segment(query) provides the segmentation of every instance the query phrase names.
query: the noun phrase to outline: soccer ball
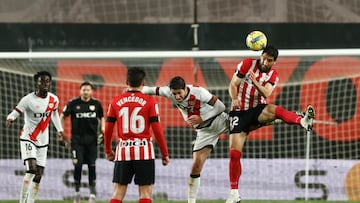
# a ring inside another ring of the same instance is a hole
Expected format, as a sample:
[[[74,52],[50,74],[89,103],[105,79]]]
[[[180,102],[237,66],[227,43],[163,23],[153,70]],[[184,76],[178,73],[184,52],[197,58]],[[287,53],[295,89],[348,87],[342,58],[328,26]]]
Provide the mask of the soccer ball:
[[[246,44],[248,48],[252,50],[257,51],[261,50],[265,48],[267,44],[267,38],[265,34],[263,32],[259,31],[253,31],[249,33],[246,38]]]

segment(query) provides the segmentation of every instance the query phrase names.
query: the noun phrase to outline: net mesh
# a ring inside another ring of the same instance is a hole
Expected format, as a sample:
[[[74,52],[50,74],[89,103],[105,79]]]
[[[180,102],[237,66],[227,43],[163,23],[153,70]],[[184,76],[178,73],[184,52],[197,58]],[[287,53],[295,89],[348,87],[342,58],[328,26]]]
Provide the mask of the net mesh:
[[[61,1],[51,0],[36,0],[29,2],[25,0],[20,0],[14,1],[2,0],[6,2],[0,9],[1,22],[53,22],[62,23],[66,22],[75,23],[81,23],[85,22],[92,23],[193,23],[194,0],[154,0],[150,1],[136,0],[119,0],[115,1],[111,0],[103,1],[87,0],[65,0]],[[360,16],[360,2],[356,0],[320,0],[316,1],[306,0],[291,1],[277,0],[254,0],[250,1],[244,0],[197,0],[197,4],[198,22],[304,22],[322,22],[326,23],[333,22],[346,23],[351,22],[358,23]]]
[[[347,199],[355,195],[360,173],[355,161],[359,159],[360,139],[360,126],[359,111],[360,89],[359,58],[354,56],[292,57],[281,56],[275,65],[281,81],[267,102],[283,106],[290,111],[303,111],[308,104],[312,104],[316,112],[314,131],[310,139],[311,183],[316,184],[310,187],[310,197],[326,199]],[[32,76],[36,71],[47,70],[53,74],[52,91],[60,97],[60,111],[68,100],[78,95],[80,85],[84,80],[91,81],[95,86],[94,96],[102,102],[105,112],[112,97],[122,93],[125,87],[126,68],[136,66],[145,68],[147,74],[146,85],[153,86],[167,85],[169,80],[176,75],[182,76],[187,83],[201,85],[217,96],[229,108],[231,102],[228,95],[228,85],[237,65],[243,58],[191,58],[87,59],[0,59],[0,87],[0,104],[3,117],[0,121],[0,126],[5,126],[5,117],[15,106],[21,97],[34,90]],[[240,191],[244,191],[244,197],[250,199],[291,199],[302,198],[304,194],[303,175],[305,164],[306,133],[301,127],[283,124],[276,124],[250,133],[243,152],[243,173],[240,183]],[[186,199],[186,188],[192,157],[192,143],[196,135],[195,131],[188,127],[177,110],[168,99],[156,97],[159,104],[161,118],[169,148],[170,155],[173,160],[173,167],[166,168],[159,165],[159,180],[155,187],[155,193],[159,198]],[[229,189],[227,173],[228,157],[228,142],[227,135],[222,135],[202,173],[203,180],[199,199],[223,199],[227,197]],[[15,161],[16,175],[21,170],[18,134],[23,124],[22,117],[9,128],[1,128],[1,145],[0,150],[1,170]],[[62,172],[51,167],[46,169],[47,178],[55,179],[72,191],[71,163],[69,150],[62,147],[57,143],[55,129],[51,124],[50,143],[48,157],[52,163],[66,162],[68,168]],[[40,198],[47,199],[60,199],[68,196],[67,189],[56,193],[56,188],[49,187],[52,191],[41,193]],[[98,188],[108,188],[98,197],[105,200],[111,196],[111,180],[104,182],[101,178],[98,182]],[[112,177],[112,165],[100,164],[105,168],[99,169],[100,177]],[[99,151],[99,161],[106,162],[102,146]],[[137,191],[130,190],[128,198],[137,198]],[[70,124],[66,122],[65,133],[69,135]],[[13,190],[16,198],[20,186],[16,185]],[[18,183],[21,183],[21,176],[17,175]],[[269,177],[277,173],[279,178]],[[333,178],[339,182],[326,181]],[[180,190],[168,190],[174,187]],[[4,183],[0,190],[5,190]],[[217,186],[215,193],[213,185]],[[250,190],[253,186],[257,190]],[[61,176],[65,179],[61,182]]]

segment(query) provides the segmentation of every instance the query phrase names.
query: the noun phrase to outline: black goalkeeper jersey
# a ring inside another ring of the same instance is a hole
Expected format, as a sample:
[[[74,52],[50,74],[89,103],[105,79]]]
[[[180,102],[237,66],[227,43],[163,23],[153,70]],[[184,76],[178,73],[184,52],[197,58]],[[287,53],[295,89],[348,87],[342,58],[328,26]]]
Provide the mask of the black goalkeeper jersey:
[[[71,121],[72,127],[71,131],[72,135],[72,139],[71,140],[73,144],[88,144],[94,142],[96,142],[98,133],[99,119],[103,118],[103,109],[101,103],[96,99],[91,98],[88,102],[83,101],[80,97],[77,97],[68,102],[63,111],[64,116],[71,116]]]

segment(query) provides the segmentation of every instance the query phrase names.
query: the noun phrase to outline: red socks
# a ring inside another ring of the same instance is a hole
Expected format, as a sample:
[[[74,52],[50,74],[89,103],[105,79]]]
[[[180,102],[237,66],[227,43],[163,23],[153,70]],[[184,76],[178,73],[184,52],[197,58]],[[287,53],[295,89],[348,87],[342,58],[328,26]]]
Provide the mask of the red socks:
[[[302,117],[300,116],[295,113],[289,111],[280,106],[277,106],[275,110],[275,115],[276,117],[281,119],[286,123],[291,124],[295,124],[300,125],[300,121]]]
[[[139,198],[139,203],[152,203],[152,200],[151,199],[141,198],[140,200]],[[114,199],[112,199],[108,202],[111,203],[122,203],[122,201],[120,200]]]
[[[139,203],[151,203],[151,199],[141,198],[140,200],[139,198]],[[122,203],[122,201],[120,200],[115,199],[111,199],[109,203]]]
[[[230,157],[229,172],[229,176],[231,189],[238,189],[238,185],[240,176],[242,171],[240,160],[241,154],[241,152],[237,150],[230,150]]]
[[[139,203],[152,203],[152,200],[151,199],[141,198],[140,200],[139,198]]]
[[[114,199],[112,199],[108,202],[111,203],[122,203],[122,201],[120,200]]]

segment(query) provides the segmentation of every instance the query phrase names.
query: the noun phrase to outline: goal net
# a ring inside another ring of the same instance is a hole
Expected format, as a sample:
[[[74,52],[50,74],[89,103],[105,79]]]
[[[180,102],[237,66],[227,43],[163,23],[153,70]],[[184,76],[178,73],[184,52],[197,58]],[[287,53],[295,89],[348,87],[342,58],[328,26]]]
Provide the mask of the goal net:
[[[275,66],[281,81],[267,102],[283,106],[290,111],[304,111],[307,105],[313,105],[316,112],[314,130],[308,140],[305,130],[297,126],[287,125],[282,123],[262,128],[250,134],[244,148],[242,160],[243,173],[240,179],[239,190],[243,199],[280,199],[287,200],[304,199],[359,200],[360,189],[360,166],[358,162],[360,145],[360,50],[352,49],[342,50],[280,50],[280,56]],[[46,70],[52,73],[53,79],[51,91],[58,95],[60,102],[60,111],[69,99],[78,96],[80,84],[84,81],[91,81],[95,86],[94,97],[98,98],[106,111],[111,98],[122,93],[125,87],[126,74],[127,68],[137,66],[146,69],[146,85],[153,86],[167,85],[171,78],[178,75],[183,77],[187,83],[203,86],[223,101],[229,110],[231,102],[228,95],[228,85],[238,63],[246,57],[259,57],[261,52],[243,51],[202,51],[192,52],[88,52],[0,53],[0,104],[3,117],[0,121],[1,128],[0,157],[0,179],[4,182],[0,188],[0,199],[17,199],[24,171],[20,155],[18,136],[23,124],[22,116],[9,128],[5,128],[6,115],[13,109],[21,97],[34,90],[32,75],[38,71]],[[168,145],[171,159],[169,166],[163,167],[157,159],[156,172],[156,182],[154,188],[154,199],[185,200],[187,196],[187,182],[192,162],[192,144],[196,135],[195,131],[186,125],[180,114],[167,98],[156,97],[160,108],[160,114]],[[71,199],[74,192],[72,172],[73,168],[69,150],[58,144],[54,127],[51,125],[50,141],[47,166],[40,187],[39,199]],[[230,190],[228,175],[228,135],[222,135],[216,147],[207,161],[201,175],[201,184],[198,199],[226,199]],[[104,159],[103,148],[101,145],[97,162],[97,181],[98,199],[105,200],[111,197],[113,164]],[[85,197],[88,193],[87,182],[87,167],[84,167],[81,192]],[[137,187],[130,185],[126,196],[128,200],[139,198]],[[70,136],[70,122],[67,118],[65,125],[65,135]]]
[[[355,23],[359,22],[360,2],[357,0],[320,0],[316,1],[302,0],[293,1],[275,0],[254,0],[250,1],[246,0],[181,0],[154,0],[150,1],[136,0],[98,1],[74,0],[57,1],[55,0],[34,0],[30,2],[26,0],[17,0],[3,5],[0,9],[1,21],[4,22],[59,23],[193,23],[194,7],[194,2],[197,2],[198,21],[202,23],[232,23],[236,22],[249,23],[267,23],[292,22],[325,23],[333,22],[342,23]]]

